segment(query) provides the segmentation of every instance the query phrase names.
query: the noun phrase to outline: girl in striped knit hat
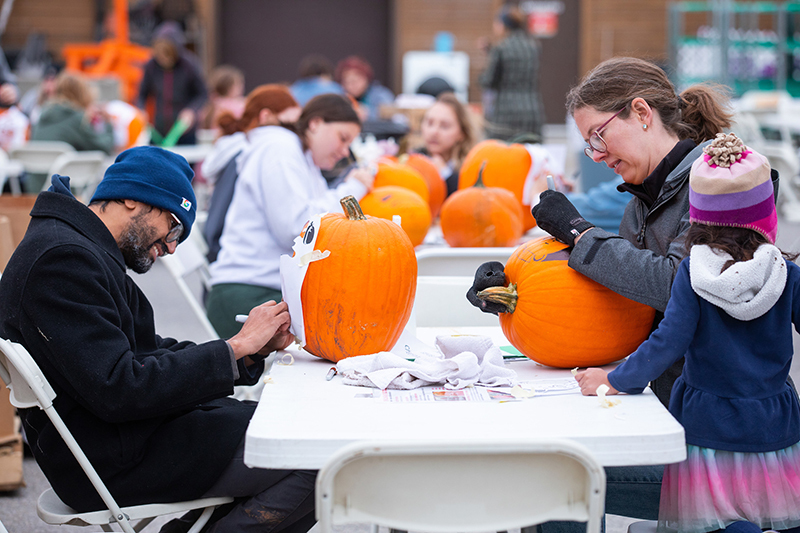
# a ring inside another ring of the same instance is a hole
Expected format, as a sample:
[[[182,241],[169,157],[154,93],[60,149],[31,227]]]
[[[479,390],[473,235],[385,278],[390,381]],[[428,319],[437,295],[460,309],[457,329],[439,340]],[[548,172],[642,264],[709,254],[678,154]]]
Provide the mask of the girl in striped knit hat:
[[[666,466],[662,485],[658,532],[701,533],[724,529],[742,532],[766,529],[800,532],[800,407],[797,394],[786,382],[793,354],[791,325],[800,326],[800,268],[791,261],[797,257],[784,254],[775,246],[777,219],[769,164],[765,157],[749,149],[733,134],[720,134],[692,166],[690,177],[690,215],[692,224],[685,239],[690,256],[679,267],[664,318],[648,340],[611,372],[596,368],[576,373],[583,394],[592,396],[603,383],[611,392],[639,393],[676,360],[685,357],[685,369],[673,386],[669,410],[686,429],[687,460]]]

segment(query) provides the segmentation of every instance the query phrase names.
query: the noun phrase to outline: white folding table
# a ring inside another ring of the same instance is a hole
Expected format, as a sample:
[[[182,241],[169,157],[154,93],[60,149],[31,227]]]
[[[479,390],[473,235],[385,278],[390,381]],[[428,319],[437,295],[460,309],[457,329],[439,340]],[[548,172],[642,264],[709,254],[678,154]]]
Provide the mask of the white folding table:
[[[369,397],[373,389],[344,385],[339,375],[327,382],[326,377],[333,364],[299,350],[290,350],[295,360],[291,365],[274,365],[246,434],[244,462],[251,467],[286,469],[320,469],[334,452],[349,443],[364,439],[394,441],[425,437],[472,440],[492,440],[558,437],[570,439],[585,445],[604,466],[663,464],[683,461],[686,452],[683,428],[649,390],[639,395],[619,395],[610,397],[621,401],[611,409],[602,407],[597,397],[588,397],[577,394],[531,398],[519,401],[391,403]],[[568,370],[551,369],[528,360],[506,362],[523,381],[572,376]],[[420,340],[432,346],[437,334],[469,333],[490,335],[498,345],[507,344],[498,327],[474,328],[417,328],[416,333]]]

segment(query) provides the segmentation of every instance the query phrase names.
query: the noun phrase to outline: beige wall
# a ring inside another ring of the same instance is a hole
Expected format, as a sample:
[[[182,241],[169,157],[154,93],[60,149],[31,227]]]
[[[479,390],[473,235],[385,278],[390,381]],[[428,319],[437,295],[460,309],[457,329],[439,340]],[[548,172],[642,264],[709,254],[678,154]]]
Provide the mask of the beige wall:
[[[490,37],[493,17],[496,11],[502,4],[502,0],[395,0],[393,16],[394,24],[394,44],[392,54],[394,65],[395,92],[399,92],[401,76],[403,54],[408,51],[417,50],[431,50],[435,34],[440,31],[449,31],[456,36],[454,50],[466,52],[470,58],[470,82],[469,101],[480,101],[481,94],[477,80],[486,63],[486,55],[478,49],[476,42],[479,37]]]
[[[17,0],[14,4],[2,41],[5,50],[22,49],[29,35],[34,32],[45,33],[47,48],[60,60],[60,51],[64,44],[69,43],[89,42],[93,41],[94,15],[94,0]]]
[[[667,0],[582,0],[581,13],[581,47],[579,68],[582,75],[601,62],[614,56],[629,55],[661,62],[668,60]]]

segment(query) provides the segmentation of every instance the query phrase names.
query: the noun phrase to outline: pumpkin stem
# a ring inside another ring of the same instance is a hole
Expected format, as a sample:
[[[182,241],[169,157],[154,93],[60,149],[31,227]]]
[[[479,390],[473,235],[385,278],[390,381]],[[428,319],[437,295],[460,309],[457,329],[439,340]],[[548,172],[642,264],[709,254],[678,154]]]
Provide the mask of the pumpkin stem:
[[[518,298],[518,295],[515,283],[511,283],[508,287],[500,286],[492,286],[477,293],[478,298],[485,301],[504,305],[506,310],[502,312],[513,313],[515,310]]]
[[[360,205],[354,196],[348,195],[340,200],[343,209],[345,214],[349,220],[366,220],[366,218],[362,211]]]
[[[482,178],[485,167],[487,163],[487,160],[484,160],[482,163],[478,173],[478,176],[476,182],[473,186],[476,187],[484,188],[485,184],[483,182],[483,178]]]

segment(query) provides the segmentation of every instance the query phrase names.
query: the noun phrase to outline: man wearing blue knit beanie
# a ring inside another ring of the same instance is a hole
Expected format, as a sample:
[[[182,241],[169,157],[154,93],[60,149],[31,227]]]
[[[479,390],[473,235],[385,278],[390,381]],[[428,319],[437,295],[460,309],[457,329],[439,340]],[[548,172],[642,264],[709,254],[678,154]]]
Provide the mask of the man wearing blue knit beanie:
[[[152,307],[126,270],[145,273],[160,255],[170,254],[188,236],[195,218],[196,202],[191,183],[193,172],[183,157],[157,147],[138,147],[123,151],[109,168],[87,207],[70,194],[68,177],[53,175],[52,187],[37,198],[26,235],[10,259],[0,281],[0,337],[22,344],[39,364],[56,393],[54,405],[118,503],[123,506],[221,496],[235,497],[234,503],[218,509],[203,532],[259,530],[303,533],[314,525],[314,472],[250,469],[243,464],[244,434],[256,404],[230,399],[235,384],[255,384],[261,376],[265,355],[288,346],[292,339],[286,303],[269,302],[253,309],[240,333],[229,339],[197,344],[157,336]],[[28,442],[40,467],[62,502],[79,511],[101,510],[105,505],[45,415],[37,409],[20,410]],[[166,524],[162,531],[186,531],[188,516]]]

